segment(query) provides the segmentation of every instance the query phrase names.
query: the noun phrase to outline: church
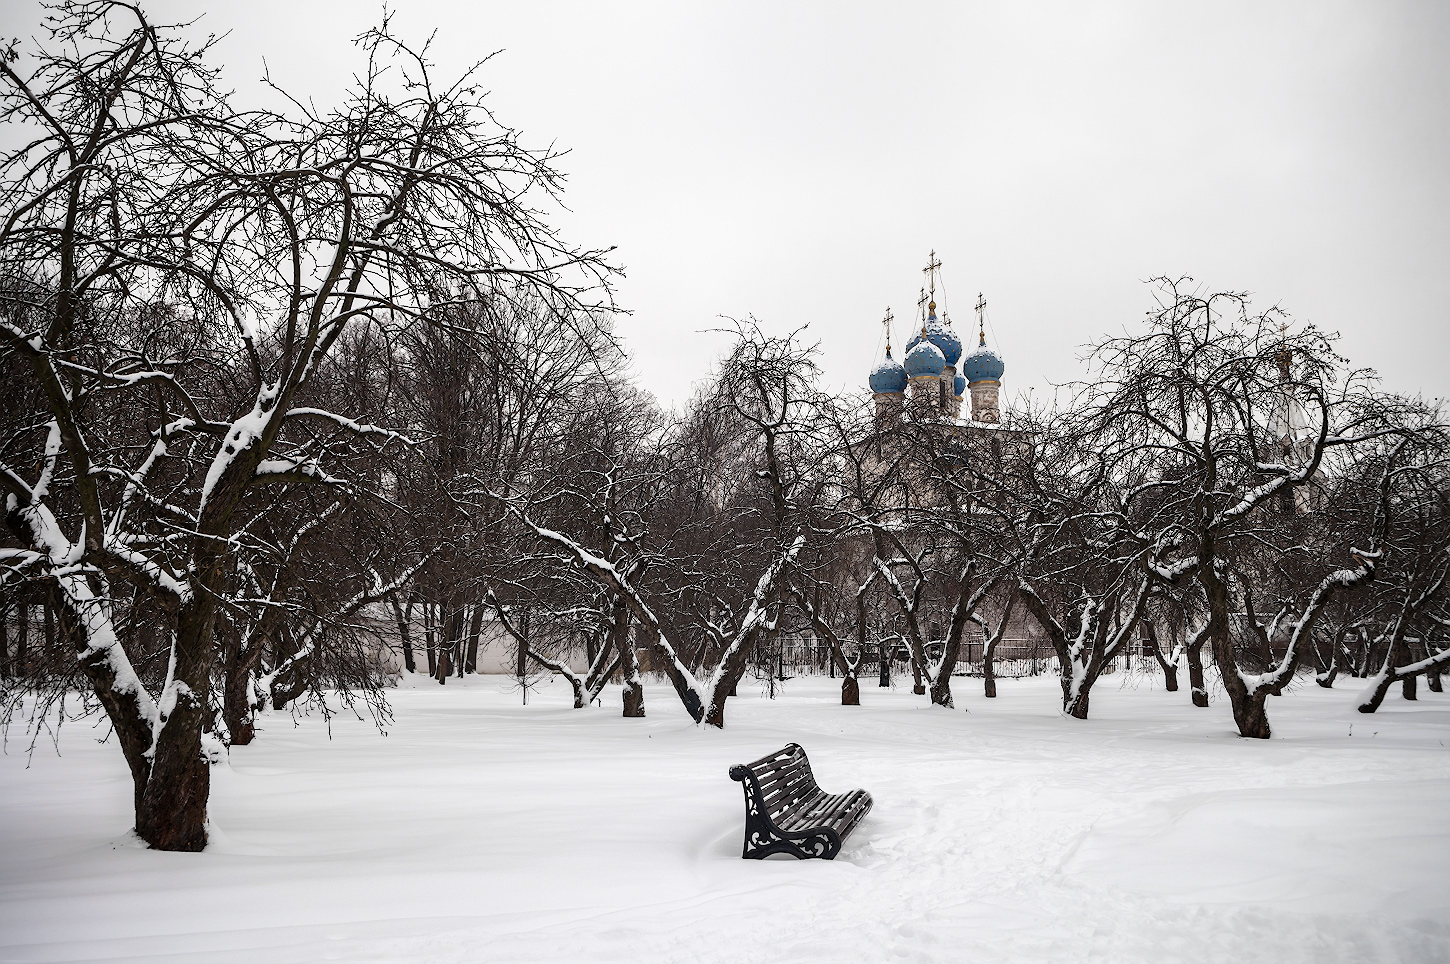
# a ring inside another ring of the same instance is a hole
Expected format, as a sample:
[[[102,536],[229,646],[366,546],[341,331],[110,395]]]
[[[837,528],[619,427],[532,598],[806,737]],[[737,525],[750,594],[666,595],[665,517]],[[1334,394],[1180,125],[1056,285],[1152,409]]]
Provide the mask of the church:
[[[968,354],[945,309],[938,314],[937,294],[942,264],[933,251],[925,268],[926,282],[919,297],[915,331],[907,344],[903,363],[892,355],[890,310],[882,321],[886,329],[885,356],[869,373],[868,384],[873,397],[875,427],[879,436],[891,436],[893,427],[910,425],[925,428],[952,464],[994,477],[998,484],[1012,484],[1011,477],[1028,471],[1034,445],[1030,433],[1002,424],[1001,391],[1005,363],[1000,354],[987,345],[986,300],[979,293],[975,307],[979,342]],[[896,509],[944,503],[946,495],[922,473],[905,469],[898,452],[882,451],[881,465],[892,465],[902,484],[896,495]],[[958,480],[965,491],[976,487],[980,481],[967,472]]]
[[[883,323],[888,328],[885,357],[870,373],[868,383],[874,398],[877,420],[883,423],[902,418],[967,423],[962,417],[963,401],[969,392],[971,409],[969,424],[992,427],[1000,423],[999,395],[1005,364],[1000,355],[987,346],[985,331],[985,301],[979,296],[976,306],[980,339],[975,350],[963,356],[963,342],[954,330],[945,311],[938,318],[936,292],[941,264],[933,251],[925,270],[928,284],[919,307],[920,327],[907,344],[903,363],[893,358],[890,335],[891,315],[889,309]]]

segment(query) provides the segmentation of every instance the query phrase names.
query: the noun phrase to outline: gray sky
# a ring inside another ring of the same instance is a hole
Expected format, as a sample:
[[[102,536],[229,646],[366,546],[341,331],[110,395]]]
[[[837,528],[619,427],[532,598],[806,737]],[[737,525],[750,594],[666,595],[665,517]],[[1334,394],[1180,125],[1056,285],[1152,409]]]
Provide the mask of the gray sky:
[[[880,352],[880,317],[890,305],[904,341],[929,249],[944,261],[945,304],[966,338],[978,290],[988,299],[989,341],[1006,357],[1006,395],[1078,377],[1082,343],[1135,322],[1150,305],[1149,276],[1190,274],[1209,289],[1238,289],[1344,335],[1343,352],[1380,371],[1391,390],[1450,396],[1450,2],[1147,3],[732,4],[518,3],[395,0],[396,25],[411,37],[439,28],[435,56],[446,73],[502,48],[484,75],[496,113],[534,143],[569,147],[566,236],[577,244],[618,246],[620,304],[634,313],[620,325],[642,384],[668,403],[685,397],[722,347],[717,316],[753,314],[774,331],[809,323],[833,385],[857,388]],[[380,5],[319,0],[167,1],[147,5],[157,20],[204,15],[203,29],[232,32],[220,48],[229,81],[246,99],[266,59],[279,82],[326,103],[357,62],[349,40],[379,15]],[[0,14],[3,33],[29,35],[39,6],[16,2]]]

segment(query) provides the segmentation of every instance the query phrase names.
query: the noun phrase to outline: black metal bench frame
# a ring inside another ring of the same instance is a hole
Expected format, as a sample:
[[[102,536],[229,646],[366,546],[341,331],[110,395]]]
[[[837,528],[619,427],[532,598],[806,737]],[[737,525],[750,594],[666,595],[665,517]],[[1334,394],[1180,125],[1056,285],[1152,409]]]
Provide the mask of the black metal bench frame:
[[[745,833],[742,858],[761,859],[774,853],[787,853],[801,859],[814,858],[833,859],[840,851],[843,841],[872,808],[871,794],[859,789],[840,794],[827,794],[817,785],[804,749],[793,743],[754,762],[730,767],[729,776],[743,785],[746,809]]]

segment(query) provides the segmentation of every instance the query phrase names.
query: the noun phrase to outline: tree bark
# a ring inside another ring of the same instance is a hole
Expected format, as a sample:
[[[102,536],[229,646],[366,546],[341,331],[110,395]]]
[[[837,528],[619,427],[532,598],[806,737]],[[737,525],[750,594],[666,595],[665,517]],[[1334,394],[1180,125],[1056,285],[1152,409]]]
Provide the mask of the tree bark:
[[[22,596],[17,601],[17,611],[18,619],[15,655],[13,664],[16,677],[22,677],[28,674],[29,668],[28,650],[30,610],[28,601]]]
[[[205,565],[203,580],[208,586],[194,595],[192,603],[180,607],[175,645],[174,702],[169,713],[163,716],[155,741],[151,768],[137,813],[136,832],[151,848],[168,851],[200,852],[207,843],[207,803],[209,791],[209,764],[200,751],[205,713],[203,699],[209,688],[211,643],[219,577],[221,548],[198,551]]]
[[[239,627],[225,619],[215,632],[222,638],[220,648],[224,662],[222,684],[222,717],[226,727],[230,744],[240,746],[248,745],[253,741],[255,729],[253,718],[254,710],[252,696],[252,672],[261,654],[261,646],[249,646],[251,640],[243,638]]]
[[[10,637],[8,620],[10,608],[10,598],[0,599],[0,677],[11,677]]]
[[[228,730],[230,744],[238,746],[248,745],[254,740],[255,729],[252,710],[251,691],[251,675],[249,669],[239,672],[229,672],[224,679],[223,704],[223,717]]]
[[[451,675],[463,676],[465,672],[466,620],[466,610],[464,606],[460,605],[450,610],[447,622],[448,632],[448,646],[452,671]]]
[[[435,613],[435,632],[437,636],[437,662],[435,678],[440,685],[445,685],[453,670],[451,645],[454,639],[452,614],[440,602]]]
[[[400,603],[396,593],[389,596],[394,615],[404,659],[404,667],[408,673],[416,672],[414,654],[411,639],[411,628],[409,624],[411,615],[412,603],[410,598],[406,611]]]
[[[642,718],[646,716],[644,694],[641,680],[638,653],[630,638],[631,619],[628,604],[623,596],[615,595],[612,606],[611,639],[618,653],[623,680],[623,716],[627,718]]]
[[[477,674],[478,656],[483,620],[483,603],[476,603],[473,607],[469,622],[464,672],[469,674]]]
[[[1066,714],[1073,718],[1083,720],[1088,719],[1090,693],[1086,689],[1077,694],[1076,698],[1070,699],[1065,709]]]
[[[1188,667],[1190,688],[1192,703],[1195,707],[1206,708],[1209,704],[1202,658],[1202,642],[1190,644],[1185,651],[1186,660]]]
[[[437,662],[436,632],[433,608],[431,603],[426,602],[422,604],[426,653],[429,677],[437,677]]]
[[[43,622],[43,632],[44,662],[47,667],[55,667],[57,652],[54,612],[54,591],[47,586],[42,602]]]

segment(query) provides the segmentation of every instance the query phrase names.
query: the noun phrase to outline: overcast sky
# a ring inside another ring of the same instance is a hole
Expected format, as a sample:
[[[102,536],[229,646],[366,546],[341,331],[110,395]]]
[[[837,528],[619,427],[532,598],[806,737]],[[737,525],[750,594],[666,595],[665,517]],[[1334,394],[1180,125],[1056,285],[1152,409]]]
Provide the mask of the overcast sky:
[[[667,403],[683,399],[722,348],[717,316],[753,314],[773,331],[810,323],[832,385],[857,388],[880,352],[881,316],[890,305],[903,341],[930,249],[944,261],[945,305],[966,337],[978,291],[988,299],[989,342],[1005,356],[1007,396],[1078,377],[1081,344],[1136,322],[1152,302],[1145,278],[1189,274],[1209,289],[1238,289],[1344,335],[1343,353],[1380,371],[1391,390],[1450,396],[1450,2],[1156,3],[729,4],[519,3],[395,0],[396,26],[414,38],[439,28],[434,55],[446,74],[501,49],[484,75],[496,113],[533,143],[565,146],[570,212],[559,219],[572,243],[618,247],[620,304],[634,313],[620,324],[641,383]],[[147,4],[158,21],[204,14],[203,29],[231,33],[217,51],[244,102],[267,61],[279,82],[326,103],[358,62],[349,40],[379,16],[380,5],[319,0],[167,1]],[[30,36],[39,6],[11,0],[2,15],[5,34]]]

